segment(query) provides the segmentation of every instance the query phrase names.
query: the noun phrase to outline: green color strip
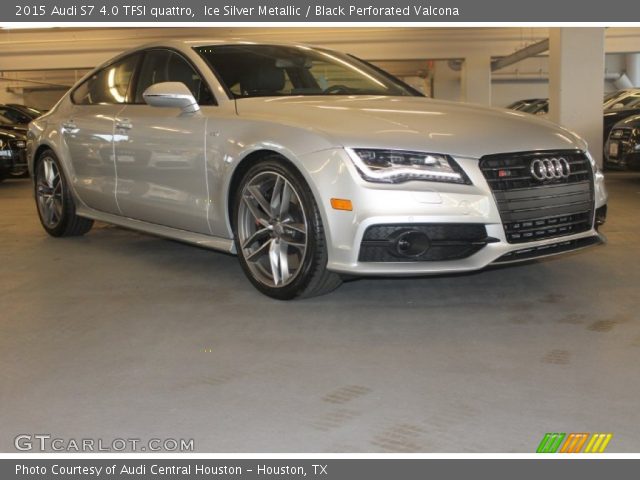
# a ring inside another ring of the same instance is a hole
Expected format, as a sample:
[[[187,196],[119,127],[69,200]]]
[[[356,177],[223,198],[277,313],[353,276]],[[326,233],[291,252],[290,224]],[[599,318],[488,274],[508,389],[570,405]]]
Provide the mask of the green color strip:
[[[550,438],[552,434],[550,433],[546,433],[543,438],[538,447],[536,451],[536,453],[544,453],[546,445]]]
[[[543,438],[538,447],[535,453],[556,453],[567,433],[546,433]]]
[[[565,433],[558,433],[556,439],[555,443],[551,446],[548,452],[549,453],[556,453],[566,435]]]

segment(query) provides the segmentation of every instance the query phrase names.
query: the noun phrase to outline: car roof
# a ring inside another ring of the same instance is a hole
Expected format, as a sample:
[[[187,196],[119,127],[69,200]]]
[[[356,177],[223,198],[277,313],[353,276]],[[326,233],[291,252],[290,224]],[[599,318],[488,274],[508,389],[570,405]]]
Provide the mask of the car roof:
[[[314,48],[313,46],[302,43],[298,43],[274,41],[262,41],[258,42],[239,38],[225,39],[205,39],[160,40],[136,46],[127,50],[116,56],[110,58],[104,62],[98,65],[88,74],[83,79],[93,72],[110,64],[120,59],[136,52],[154,48],[173,48],[179,50],[215,45],[259,45],[280,46],[299,47]]]

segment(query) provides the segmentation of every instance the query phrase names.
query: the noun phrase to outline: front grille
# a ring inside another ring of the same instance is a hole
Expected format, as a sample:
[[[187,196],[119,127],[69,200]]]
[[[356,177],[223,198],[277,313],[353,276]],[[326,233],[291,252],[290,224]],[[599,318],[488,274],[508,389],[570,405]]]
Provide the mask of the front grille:
[[[622,128],[618,128],[612,130],[609,138],[611,139],[623,141],[629,141],[632,135],[633,131],[632,129]]]
[[[591,165],[587,157],[580,151],[548,151],[490,155],[480,158],[480,169],[492,190],[499,210],[507,241],[511,243],[520,243],[568,235],[587,231],[592,228],[594,196]],[[546,158],[565,158],[570,166],[570,174],[565,178],[541,181],[535,178],[530,170],[533,160]]]

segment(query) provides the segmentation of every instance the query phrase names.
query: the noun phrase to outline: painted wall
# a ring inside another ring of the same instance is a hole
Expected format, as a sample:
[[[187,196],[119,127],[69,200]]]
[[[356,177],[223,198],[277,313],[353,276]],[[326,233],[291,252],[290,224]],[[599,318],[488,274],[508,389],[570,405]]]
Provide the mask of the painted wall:
[[[548,84],[549,58],[545,56],[539,56],[522,61],[509,67],[493,73],[492,80],[492,105],[498,107],[504,107],[517,100],[527,98],[547,98],[549,94]],[[449,68],[448,61],[435,61],[434,80],[434,97],[446,100],[459,101],[461,97],[461,90],[460,73]],[[610,53],[605,56],[605,73],[622,73],[625,69],[625,54],[615,53]],[[605,92],[615,91],[617,89],[612,81],[604,81]]]

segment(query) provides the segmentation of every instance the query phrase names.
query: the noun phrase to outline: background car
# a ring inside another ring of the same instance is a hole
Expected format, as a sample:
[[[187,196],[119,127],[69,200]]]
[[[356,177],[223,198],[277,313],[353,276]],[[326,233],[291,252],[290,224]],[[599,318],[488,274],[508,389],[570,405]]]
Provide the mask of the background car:
[[[6,178],[22,178],[28,175],[28,169],[26,151],[26,136],[20,132],[9,130],[0,129],[0,181]]]
[[[612,128],[605,145],[605,162],[607,167],[612,168],[640,170],[640,115],[636,115],[625,119],[619,122]]]
[[[41,111],[20,105],[14,104],[4,104],[0,106],[0,116],[3,120],[3,123],[26,127],[33,120],[41,116],[42,112]]]
[[[635,101],[640,95],[640,89],[636,88],[629,89],[625,89],[612,92],[609,93],[604,96],[603,106],[603,110],[612,110],[624,108],[628,104]]]
[[[614,125],[626,118],[637,115],[640,115],[640,90],[638,92],[627,96],[620,102],[617,101],[603,112],[604,118],[604,126],[603,130],[605,143]]]
[[[520,100],[511,104],[505,108],[513,110],[520,111],[536,115],[544,115],[548,113],[548,108],[549,106],[548,99],[544,98],[539,98],[535,99],[530,99]]]

